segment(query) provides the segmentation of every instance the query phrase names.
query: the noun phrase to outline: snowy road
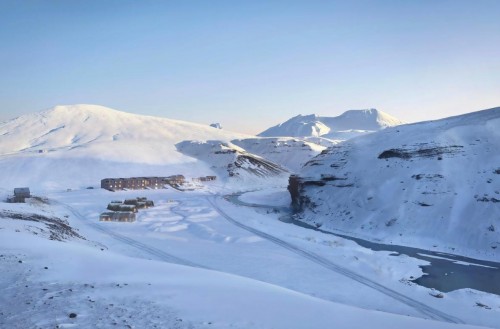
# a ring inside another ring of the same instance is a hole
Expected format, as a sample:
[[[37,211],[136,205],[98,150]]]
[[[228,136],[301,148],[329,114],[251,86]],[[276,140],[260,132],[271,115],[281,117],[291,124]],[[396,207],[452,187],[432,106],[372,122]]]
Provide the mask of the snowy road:
[[[230,223],[282,247],[315,263],[321,266],[337,273],[345,276],[357,282],[367,286],[408,306],[416,310],[431,319],[455,323],[464,323],[462,320],[435,309],[380,284],[334,263],[329,260],[314,253],[300,248],[276,237],[241,223],[236,220],[221,209],[217,202],[221,199],[215,196],[207,197],[208,202],[212,205],[215,210]]]
[[[205,199],[219,215],[233,225],[262,238],[320,266],[330,271],[344,276],[396,300],[422,314],[425,318],[453,323],[465,323],[460,319],[428,306],[414,299],[408,297],[373,280],[360,275],[325,258],[315,253],[306,250],[279,238],[249,226],[242,224],[236,219],[225,212],[218,203],[223,200],[220,196],[205,196]],[[122,234],[120,234],[102,224],[96,223],[89,221],[73,207],[67,204],[60,203],[67,209],[79,220],[93,229],[99,231],[112,238],[126,245],[137,249],[160,260],[172,263],[200,268],[208,268],[185,258],[181,258],[168,253],[160,249],[138,241]],[[177,209],[172,209],[174,213],[182,217],[186,217]]]

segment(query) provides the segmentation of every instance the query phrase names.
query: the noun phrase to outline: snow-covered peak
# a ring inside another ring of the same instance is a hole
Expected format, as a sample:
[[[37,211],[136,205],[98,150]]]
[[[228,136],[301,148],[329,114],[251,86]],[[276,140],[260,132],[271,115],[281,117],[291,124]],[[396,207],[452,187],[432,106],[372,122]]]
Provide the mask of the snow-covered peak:
[[[66,150],[87,149],[92,148],[94,152],[87,152],[86,156],[100,157],[122,151],[117,161],[122,160],[122,156],[128,154],[127,159],[134,158],[140,158],[144,162],[144,152],[155,144],[170,145],[171,151],[174,144],[185,139],[212,139],[229,140],[239,137],[248,137],[244,135],[215,129],[205,125],[163,118],[126,113],[98,105],[82,105],[59,106],[37,113],[25,115],[0,124],[0,135],[2,139],[0,146],[0,155],[7,154],[38,152],[45,153]],[[152,151],[151,156],[158,158],[162,153],[156,152],[162,148]],[[95,148],[99,146],[104,146],[99,150]],[[137,146],[139,150],[131,151]],[[163,161],[153,161],[157,163]]]
[[[336,117],[322,117],[315,114],[307,115],[299,115],[290,119],[285,122],[270,128],[258,135],[260,136],[269,137],[290,136],[295,137],[323,137],[337,139],[348,139],[355,136],[369,132],[377,131],[384,128],[399,125],[405,123],[400,120],[384,112],[374,109],[368,109],[366,110],[350,110]]]
[[[364,110],[349,110],[337,117],[329,118],[331,117],[320,117],[319,119],[329,126],[333,126],[332,128],[337,131],[348,130],[370,130],[374,131],[389,127],[403,124],[404,122],[382,111],[375,109],[366,109]]]
[[[129,113],[123,112],[107,107],[99,105],[89,104],[74,104],[72,105],[58,105],[56,106],[41,112],[42,115],[66,115],[68,114],[74,116],[83,114],[108,115],[106,116],[113,115],[117,116],[122,115],[130,115]]]

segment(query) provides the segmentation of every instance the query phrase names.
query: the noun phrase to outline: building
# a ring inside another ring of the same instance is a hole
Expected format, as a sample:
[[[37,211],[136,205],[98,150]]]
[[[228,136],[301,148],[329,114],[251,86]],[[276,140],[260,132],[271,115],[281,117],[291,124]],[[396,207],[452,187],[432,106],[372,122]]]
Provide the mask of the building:
[[[133,213],[137,212],[137,208],[136,205],[132,205],[120,203],[115,203],[111,202],[113,203],[109,203],[107,207],[107,210],[114,211],[135,212]]]
[[[216,180],[216,176],[201,176],[203,177],[193,178],[192,177],[192,181],[195,182],[203,182],[212,181]]]
[[[181,185],[185,183],[186,181],[185,177],[182,175],[174,175],[166,177],[165,176],[165,180],[166,184],[171,185]]]
[[[182,185],[185,181],[185,177],[182,175],[172,175],[174,176],[162,177],[141,177],[119,178],[106,178],[101,180],[101,188],[111,191],[127,189],[158,189],[165,188],[165,185]]]
[[[100,215],[100,221],[108,221],[127,222],[134,222],[136,219],[136,214],[132,212],[126,212],[118,211],[116,212],[105,212]]]
[[[24,203],[26,198],[30,198],[31,196],[30,191],[28,187],[24,187],[22,188],[15,188],[14,191],[14,196],[7,199],[8,202],[13,203]]]
[[[143,197],[139,197],[135,199],[127,199],[122,203],[125,205],[132,205],[138,209],[142,209],[147,208],[154,207],[154,202],[151,200],[146,199],[148,198]]]

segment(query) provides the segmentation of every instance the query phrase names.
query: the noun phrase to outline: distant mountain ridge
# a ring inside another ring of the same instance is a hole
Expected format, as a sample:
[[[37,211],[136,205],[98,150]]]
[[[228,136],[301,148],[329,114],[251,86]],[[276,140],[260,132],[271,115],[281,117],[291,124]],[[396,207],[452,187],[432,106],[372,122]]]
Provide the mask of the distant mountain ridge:
[[[314,114],[308,115],[299,115],[290,119],[285,122],[272,127],[259,134],[258,136],[267,137],[278,137],[282,136],[299,137],[322,137],[332,139],[348,139],[364,133],[376,131],[389,127],[404,124],[404,122],[384,112],[374,109],[368,109],[366,110],[349,110],[338,116],[332,117],[318,116]]]

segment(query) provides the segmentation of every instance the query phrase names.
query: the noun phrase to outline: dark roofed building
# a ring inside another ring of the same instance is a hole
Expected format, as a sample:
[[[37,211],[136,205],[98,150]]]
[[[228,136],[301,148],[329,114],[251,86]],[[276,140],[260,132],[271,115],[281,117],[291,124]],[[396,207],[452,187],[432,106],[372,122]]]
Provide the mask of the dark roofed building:
[[[172,185],[181,185],[185,183],[185,177],[182,175],[172,175],[174,176],[162,177],[141,177],[119,178],[106,178],[101,180],[101,188],[111,191],[127,189],[158,189],[165,188],[165,184]]]
[[[13,203],[24,203],[26,198],[30,198],[31,197],[30,190],[28,187],[23,187],[21,188],[15,188],[14,191],[14,196],[8,199],[7,201]]]
[[[128,222],[134,222],[136,219],[136,214],[132,212],[126,212],[119,211],[121,212],[105,212],[100,215],[100,221],[109,221]]]

